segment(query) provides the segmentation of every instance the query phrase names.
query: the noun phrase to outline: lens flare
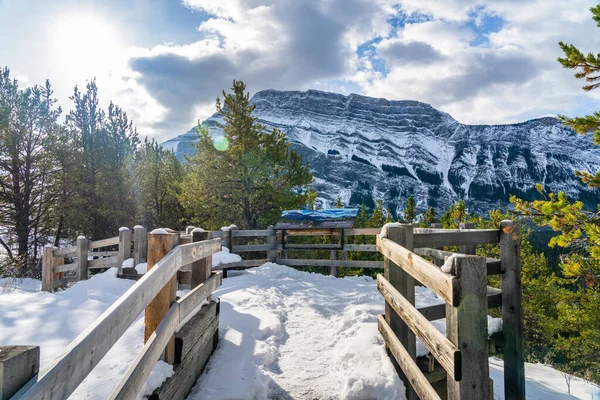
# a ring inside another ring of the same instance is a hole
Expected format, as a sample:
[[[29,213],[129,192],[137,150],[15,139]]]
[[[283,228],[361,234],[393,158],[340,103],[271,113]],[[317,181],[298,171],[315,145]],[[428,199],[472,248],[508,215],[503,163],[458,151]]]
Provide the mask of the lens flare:
[[[228,140],[223,136],[219,136],[213,139],[213,145],[217,150],[221,151],[225,151],[228,149],[229,145]]]

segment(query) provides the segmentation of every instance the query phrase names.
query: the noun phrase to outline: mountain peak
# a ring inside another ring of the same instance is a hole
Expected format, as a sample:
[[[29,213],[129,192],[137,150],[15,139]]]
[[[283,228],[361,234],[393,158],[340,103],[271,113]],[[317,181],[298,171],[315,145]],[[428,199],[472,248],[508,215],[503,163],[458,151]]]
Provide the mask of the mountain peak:
[[[516,124],[496,125],[464,125],[428,104],[412,100],[390,100],[355,94],[346,95],[317,90],[297,91],[282,91],[270,89],[258,92],[250,99],[256,105],[255,116],[267,129],[278,128],[285,133],[295,149],[310,163],[315,179],[313,186],[318,192],[322,206],[332,205],[339,196],[346,205],[374,207],[375,201],[380,199],[394,212],[400,213],[408,196],[414,196],[419,210],[432,206],[441,210],[460,199],[465,199],[471,211],[485,213],[492,208],[507,207],[510,194],[531,200],[538,195],[534,185],[541,182],[549,191],[562,191],[589,204],[596,202],[599,191],[586,188],[574,174],[574,170],[597,171],[600,167],[600,157],[589,137],[577,135],[553,117],[543,117]],[[180,156],[194,152],[195,132],[191,131],[164,143],[165,147],[173,149]],[[222,115],[215,114],[206,121],[210,133],[219,134],[218,122],[222,122]]]

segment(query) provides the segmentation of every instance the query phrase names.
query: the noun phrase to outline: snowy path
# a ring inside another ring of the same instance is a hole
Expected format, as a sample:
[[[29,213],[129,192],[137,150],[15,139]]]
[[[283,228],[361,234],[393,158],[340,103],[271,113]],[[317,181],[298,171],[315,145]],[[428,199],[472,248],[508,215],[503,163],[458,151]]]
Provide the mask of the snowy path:
[[[373,279],[361,277],[339,279],[315,274],[310,274],[274,264],[266,264],[224,280],[216,295],[221,298],[220,345],[188,399],[403,399],[404,389],[384,351],[383,341],[377,331],[376,316],[383,312],[383,302]],[[32,280],[12,281],[0,278],[0,345],[19,344],[41,345],[42,368],[132,285],[132,281],[117,279],[115,268],[79,283],[67,290],[52,294],[39,291],[41,282]],[[141,315],[70,398],[77,399],[106,399],[142,347],[143,337],[143,320]],[[566,386],[560,372],[541,364],[526,364],[527,399],[536,400],[554,400],[568,398],[587,400],[600,398],[600,388],[580,379],[572,379],[572,397],[566,394]],[[491,358],[490,365],[496,399],[502,399],[502,361]],[[171,367],[163,363],[157,365],[148,382],[148,393],[164,379]],[[439,302],[435,295],[423,288],[417,288],[417,307]],[[493,329],[497,324],[490,318],[489,325]],[[235,256],[223,253],[219,257],[231,258]],[[435,323],[443,330],[443,321]]]
[[[190,399],[272,398],[277,399],[392,399],[403,398],[404,389],[385,353],[383,341],[377,330],[377,315],[383,313],[383,300],[373,280],[367,277],[337,279],[317,274],[310,274],[274,264],[267,264],[223,281],[223,287],[214,294],[221,298],[222,308],[220,325],[222,340],[205,373],[191,394]],[[418,307],[442,302],[426,288],[417,288],[416,302]],[[498,321],[490,318],[490,328],[498,329]],[[446,328],[443,320],[434,322],[442,331]],[[425,348],[419,344],[418,353],[426,354]]]

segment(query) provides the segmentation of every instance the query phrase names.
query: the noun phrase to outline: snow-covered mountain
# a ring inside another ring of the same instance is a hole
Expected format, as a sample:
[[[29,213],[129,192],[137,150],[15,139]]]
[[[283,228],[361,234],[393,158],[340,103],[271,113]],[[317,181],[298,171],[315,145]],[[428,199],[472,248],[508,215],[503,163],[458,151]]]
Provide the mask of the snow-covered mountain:
[[[285,132],[295,148],[310,163],[315,179],[314,185],[324,206],[332,205],[339,195],[345,204],[360,206],[363,202],[370,208],[378,198],[394,211],[403,210],[407,196],[414,196],[421,211],[430,205],[443,209],[459,199],[465,199],[471,211],[484,212],[495,207],[506,207],[511,193],[530,199],[539,197],[534,185],[541,182],[549,191],[564,191],[574,198],[579,198],[592,207],[599,202],[600,191],[588,189],[574,174],[575,169],[593,172],[600,170],[600,149],[594,146],[590,137],[579,136],[554,118],[547,117],[509,125],[465,125],[427,104],[415,101],[391,101],[353,94],[346,96],[340,94],[311,90],[305,92],[266,90],[255,94],[251,99],[256,105],[255,116],[269,128],[276,127]],[[197,133],[193,130],[163,143],[163,147],[175,150],[179,157],[194,151],[193,145]],[[215,114],[205,122],[214,136],[220,131],[216,124],[222,119]]]

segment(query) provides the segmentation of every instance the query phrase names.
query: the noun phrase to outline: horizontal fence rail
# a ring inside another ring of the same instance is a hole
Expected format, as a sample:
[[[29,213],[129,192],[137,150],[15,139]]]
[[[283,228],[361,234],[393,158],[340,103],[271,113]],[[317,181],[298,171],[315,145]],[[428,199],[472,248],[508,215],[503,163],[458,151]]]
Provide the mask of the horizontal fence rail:
[[[15,395],[15,399],[63,399],[68,397],[78,386],[158,294],[183,266],[204,259],[221,250],[221,239],[214,239],[177,246],[165,256],[72,342],[46,367]],[[144,360],[158,358],[155,349],[158,344],[151,344],[159,341],[162,345],[165,335],[173,329],[192,311],[200,305],[202,296],[208,296],[220,283],[221,275],[217,273],[203,285],[197,287],[171,307],[171,310],[155,339],[144,347],[148,353],[147,346],[153,349],[150,355],[144,356]],[[133,373],[136,378],[134,387],[139,390],[139,382],[143,383],[152,369],[145,367],[133,367]],[[141,368],[143,372],[137,372]]]
[[[379,316],[378,327],[391,357],[397,362],[398,370],[407,388],[407,399],[486,399],[492,397],[492,386],[490,382],[487,346],[487,308],[503,307],[503,343],[505,358],[505,398],[510,399],[525,399],[522,342],[522,315],[520,299],[519,231],[510,221],[503,221],[499,229],[474,230],[468,229],[446,230],[434,228],[414,228],[409,225],[390,226],[385,237],[377,236],[377,248],[384,257],[385,275],[377,275],[377,286],[385,301],[385,316]],[[414,282],[423,284],[443,299],[445,303],[419,308],[414,307]],[[417,362],[415,339],[419,338],[445,373],[436,372],[434,364]],[[474,254],[478,244],[500,243],[500,259],[480,257],[461,253]],[[502,275],[502,290],[487,285],[487,275]],[[446,335],[442,335],[429,321],[446,318]],[[445,246],[459,246],[460,253],[442,250]],[[433,387],[432,383],[441,381],[445,385]],[[432,257],[433,263],[426,260],[420,256]]]
[[[132,232],[127,228],[120,228],[118,236],[99,240],[91,241],[84,237],[77,238],[77,245],[64,248],[52,249],[44,252],[42,263],[42,291],[49,291],[61,287],[66,283],[71,283],[87,279],[91,270],[104,269],[116,267],[118,275],[122,275],[122,263],[129,258],[134,258],[134,266],[145,260],[147,249],[146,229],[137,225]],[[118,246],[118,250],[101,250],[105,248],[114,248]],[[74,276],[64,277],[64,272]]]

